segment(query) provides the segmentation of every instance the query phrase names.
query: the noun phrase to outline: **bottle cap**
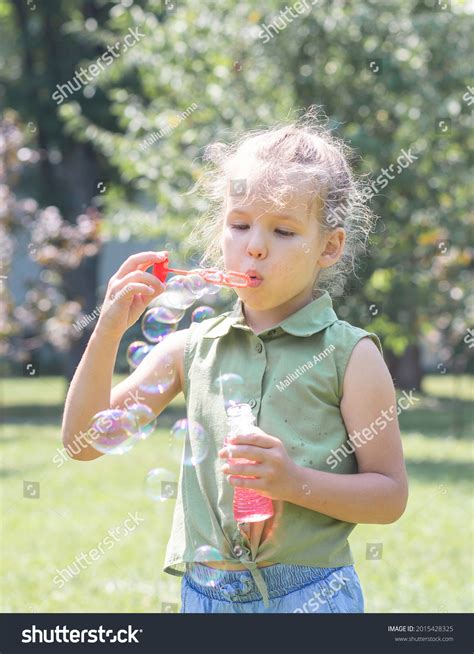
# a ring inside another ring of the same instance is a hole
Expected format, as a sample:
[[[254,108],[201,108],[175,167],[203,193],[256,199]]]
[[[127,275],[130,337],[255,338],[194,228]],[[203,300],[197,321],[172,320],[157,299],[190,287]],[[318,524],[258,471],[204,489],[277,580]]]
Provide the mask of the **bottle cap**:
[[[233,405],[227,408],[226,412],[228,417],[232,418],[248,416],[253,415],[250,405],[246,403],[240,403],[242,404]]]

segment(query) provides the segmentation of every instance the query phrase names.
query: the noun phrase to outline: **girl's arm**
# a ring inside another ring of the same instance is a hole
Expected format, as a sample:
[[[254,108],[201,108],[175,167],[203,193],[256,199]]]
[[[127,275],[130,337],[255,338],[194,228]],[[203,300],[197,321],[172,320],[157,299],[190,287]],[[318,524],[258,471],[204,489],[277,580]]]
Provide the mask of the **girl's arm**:
[[[358,466],[358,474],[339,474],[312,470],[304,467],[299,468],[297,479],[293,489],[293,502],[344,521],[359,523],[392,523],[400,518],[406,507],[408,496],[408,483],[397,416],[397,405],[395,392],[391,376],[380,352],[370,338],[363,338],[354,348],[345,373],[341,406],[341,413],[354,448]]]
[[[67,394],[62,425],[62,441],[69,455],[78,460],[91,460],[103,455],[89,444],[93,434],[88,432],[91,420],[96,413],[111,408],[126,408],[135,403],[147,403],[157,415],[181,389],[181,353],[186,331],[170,335],[154,348],[130,377],[111,390],[113,372],[120,341],[124,332],[138,319],[152,299],[164,291],[165,285],[145,270],[152,264],[161,261],[166,253],[144,252],[129,257],[110,280],[98,322],[74,376]],[[150,384],[160,372],[160,365],[166,367],[167,381],[167,391],[150,397],[140,392],[139,385],[151,378]],[[170,375],[170,368],[178,374]]]

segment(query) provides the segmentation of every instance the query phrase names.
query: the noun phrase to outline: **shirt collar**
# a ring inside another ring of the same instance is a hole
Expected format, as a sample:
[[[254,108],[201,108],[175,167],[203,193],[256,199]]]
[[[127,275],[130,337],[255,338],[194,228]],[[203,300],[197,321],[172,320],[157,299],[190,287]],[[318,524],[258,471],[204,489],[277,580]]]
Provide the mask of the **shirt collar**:
[[[270,332],[275,333],[281,329],[287,333],[296,336],[310,336],[324,329],[339,319],[333,308],[331,297],[327,291],[318,289],[320,294],[318,297],[270,329],[262,331],[258,336],[262,336]],[[238,298],[231,312],[222,315],[222,320],[209,329],[207,333],[202,336],[206,338],[217,338],[226,335],[232,327],[248,331],[252,331],[246,323],[243,308],[242,300]]]

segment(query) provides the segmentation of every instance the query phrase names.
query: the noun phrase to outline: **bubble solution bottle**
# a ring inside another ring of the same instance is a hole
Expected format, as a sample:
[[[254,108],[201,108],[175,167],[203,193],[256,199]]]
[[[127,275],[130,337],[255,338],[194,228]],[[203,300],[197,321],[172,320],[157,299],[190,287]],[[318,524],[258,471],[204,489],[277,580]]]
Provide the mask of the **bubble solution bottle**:
[[[234,487],[233,509],[235,522],[255,522],[262,521],[274,515],[272,499],[258,494],[255,490],[238,487]],[[229,444],[228,437],[240,434],[248,434],[253,432],[256,420],[252,412],[249,404],[240,404],[229,407],[227,410],[228,424],[229,432],[225,440],[225,445]],[[254,463],[246,459],[234,459],[228,458],[229,464],[238,463]]]

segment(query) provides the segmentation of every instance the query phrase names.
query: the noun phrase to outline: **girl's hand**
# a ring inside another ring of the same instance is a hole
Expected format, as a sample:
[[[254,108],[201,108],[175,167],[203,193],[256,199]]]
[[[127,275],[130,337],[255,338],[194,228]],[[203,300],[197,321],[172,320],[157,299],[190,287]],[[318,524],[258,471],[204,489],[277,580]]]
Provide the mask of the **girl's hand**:
[[[225,463],[221,469],[228,477],[230,483],[236,487],[251,488],[257,491],[262,495],[277,500],[285,500],[292,496],[292,492],[299,466],[291,460],[281,440],[266,433],[255,426],[255,431],[249,435],[240,435],[229,437],[227,445],[219,451],[218,456],[223,459],[246,459],[255,463]],[[255,478],[243,478],[233,475],[241,475]]]
[[[165,259],[168,251],[156,252],[149,251],[133,255],[127,258],[114,275],[110,279],[96,328],[97,331],[112,337],[121,338],[125,331],[136,322],[151,301],[165,290],[166,285],[152,274],[144,271],[150,266]]]

